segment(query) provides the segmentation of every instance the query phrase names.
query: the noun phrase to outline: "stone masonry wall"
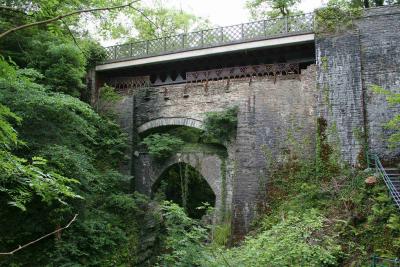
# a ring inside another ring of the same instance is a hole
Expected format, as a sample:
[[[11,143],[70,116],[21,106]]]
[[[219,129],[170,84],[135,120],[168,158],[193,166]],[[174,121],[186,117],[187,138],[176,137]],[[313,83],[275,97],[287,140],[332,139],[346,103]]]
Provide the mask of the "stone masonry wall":
[[[363,117],[363,99],[360,54],[360,47],[358,44],[358,32],[350,32],[339,34],[340,35],[318,38],[316,39],[317,75],[317,85],[319,90],[318,103],[318,115],[328,121],[329,136],[330,142],[336,142],[339,140],[343,159],[353,165],[356,165],[358,157],[362,150],[362,140],[359,139],[356,133],[364,130]]]
[[[387,8],[376,8],[367,10],[364,15],[364,18],[357,23],[360,35],[360,42],[362,61],[362,76],[364,89],[366,92],[366,114],[368,130],[369,146],[372,152],[376,153],[382,158],[386,160],[390,160],[400,156],[400,147],[396,150],[390,149],[386,140],[390,133],[381,126],[396,114],[400,114],[400,106],[394,107],[389,106],[384,96],[372,93],[371,88],[372,84],[378,85],[390,91],[400,93],[400,5]]]
[[[303,70],[299,78],[289,79],[279,79],[275,82],[264,77],[250,78],[232,81],[228,85],[226,80],[209,82],[207,86],[203,84],[192,84],[188,86],[187,93],[188,97],[184,97],[185,85],[175,85],[137,90],[132,97],[133,101],[133,121],[126,117],[126,123],[131,123],[134,130],[147,123],[164,118],[187,118],[203,122],[207,112],[214,111],[222,111],[233,106],[239,106],[238,125],[236,140],[228,145],[227,179],[232,183],[231,203],[228,204],[232,209],[233,229],[235,236],[240,236],[249,230],[251,222],[255,215],[259,204],[266,191],[265,184],[267,177],[265,152],[269,152],[274,158],[279,160],[285,157],[289,150],[293,149],[290,140],[294,139],[307,141],[308,146],[304,149],[305,155],[314,153],[314,148],[317,93],[315,87],[315,65]],[[140,184],[146,184],[146,178],[142,173],[148,171],[142,166],[139,170],[138,163],[143,162],[143,157],[136,153],[138,157],[134,157],[136,169],[133,173],[135,177],[138,191],[149,192]],[[125,100],[126,105],[131,105],[131,102]]]
[[[398,92],[400,85],[400,6],[395,6],[388,7],[374,8],[366,10],[362,17],[354,22],[352,29],[336,34],[327,34],[316,36],[317,85],[319,89],[318,115],[327,119],[329,125],[332,130],[330,137],[332,141],[338,137],[343,158],[354,166],[358,165],[359,161],[365,155],[363,147],[365,143],[363,137],[365,130],[368,137],[368,145],[371,152],[378,154],[381,158],[389,160],[399,156],[400,150],[389,150],[387,139],[390,133],[383,128],[383,124],[389,120],[394,114],[399,112],[399,107],[389,107],[384,96],[372,93],[371,85],[375,84],[393,92]]]

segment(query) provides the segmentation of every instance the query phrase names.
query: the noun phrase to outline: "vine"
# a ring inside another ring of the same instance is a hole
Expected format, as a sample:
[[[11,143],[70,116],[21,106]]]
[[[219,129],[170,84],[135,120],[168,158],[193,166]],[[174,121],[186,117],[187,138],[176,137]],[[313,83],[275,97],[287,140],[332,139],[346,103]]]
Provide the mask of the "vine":
[[[206,118],[204,122],[204,126],[205,130],[203,137],[211,143],[219,143],[223,144],[228,141],[236,135],[237,125],[238,121],[237,116],[239,108],[235,106],[221,112],[210,112],[206,114]]]
[[[182,175],[182,164],[179,164],[180,178],[181,186],[181,190],[182,206],[186,212],[187,210],[188,191],[189,179],[188,175],[189,169],[189,165],[187,164],[185,164],[184,175]]]
[[[220,168],[221,176],[221,214],[221,221],[225,221],[226,217],[226,207],[227,189],[226,171],[227,169],[226,160],[225,158],[221,158],[221,164]]]

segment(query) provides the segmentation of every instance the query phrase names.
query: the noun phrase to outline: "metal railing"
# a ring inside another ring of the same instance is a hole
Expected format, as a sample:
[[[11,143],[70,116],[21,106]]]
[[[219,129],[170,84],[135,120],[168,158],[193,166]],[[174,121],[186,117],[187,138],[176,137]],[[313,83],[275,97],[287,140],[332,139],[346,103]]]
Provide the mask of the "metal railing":
[[[383,179],[387,187],[392,198],[399,209],[400,209],[400,193],[391,180],[383,166],[378,156],[374,154],[370,154],[369,157],[371,166],[374,167],[377,172]]]
[[[105,62],[110,62],[122,60],[147,57],[170,53],[203,48],[250,41],[286,36],[304,33],[309,33],[313,32],[314,17],[314,13],[303,14],[274,19],[253,22],[230,26],[204,30],[155,39],[124,44],[106,47],[107,56]]]
[[[371,262],[371,267],[400,267],[400,259],[398,258],[393,259],[381,257],[375,256],[373,256]]]

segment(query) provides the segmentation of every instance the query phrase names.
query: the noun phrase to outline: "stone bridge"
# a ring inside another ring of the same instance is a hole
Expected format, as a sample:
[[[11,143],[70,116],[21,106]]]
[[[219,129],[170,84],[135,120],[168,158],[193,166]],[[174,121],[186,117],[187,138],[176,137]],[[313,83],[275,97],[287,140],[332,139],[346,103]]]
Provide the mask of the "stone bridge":
[[[215,154],[205,152],[194,151],[190,152],[180,152],[161,162],[153,159],[152,157],[145,153],[139,155],[136,163],[136,173],[137,177],[140,177],[141,181],[137,181],[137,185],[143,193],[150,195],[152,192],[154,185],[162,174],[171,166],[178,163],[185,163],[193,167],[200,173],[210,186],[216,197],[215,203],[217,214],[230,210],[230,205],[232,201],[232,177],[229,171],[225,166],[223,161],[226,160]]]
[[[234,236],[238,237],[248,231],[251,223],[267,193],[268,167],[271,161],[282,161],[302,143],[301,151],[302,157],[312,157],[315,153],[317,118],[326,119],[330,130],[328,138],[341,151],[343,160],[353,166],[360,166],[366,148],[388,160],[400,157],[400,150],[389,150],[386,138],[391,133],[381,126],[400,109],[388,105],[384,97],[370,92],[371,84],[377,84],[393,92],[398,92],[400,85],[400,6],[366,9],[362,17],[354,21],[353,27],[342,32],[314,34],[313,29],[307,26],[295,27],[299,22],[292,18],[224,28],[109,48],[109,59],[97,67],[91,76],[93,104],[99,104],[99,88],[105,83],[114,86],[123,98],[114,107],[118,114],[121,125],[129,134],[132,146],[128,154],[130,161],[125,170],[134,176],[137,191],[151,194],[152,186],[166,168],[178,162],[184,162],[194,167],[201,173],[215,193],[217,209],[231,211]],[[226,145],[227,157],[223,158],[213,153],[198,151],[184,152],[172,156],[164,162],[155,162],[148,154],[140,152],[135,145],[142,134],[168,126],[186,126],[201,129],[207,112],[225,110],[236,105],[239,109],[236,138]],[[215,40],[210,37],[212,33],[217,36]]]

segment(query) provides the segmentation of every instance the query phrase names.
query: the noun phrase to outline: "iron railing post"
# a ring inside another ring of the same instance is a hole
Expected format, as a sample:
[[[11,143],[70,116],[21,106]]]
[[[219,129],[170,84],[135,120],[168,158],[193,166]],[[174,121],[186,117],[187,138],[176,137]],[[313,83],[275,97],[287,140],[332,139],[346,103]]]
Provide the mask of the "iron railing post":
[[[221,27],[220,30],[221,39],[221,43],[223,43],[224,39],[223,34],[223,27]]]
[[[114,59],[117,59],[117,46],[114,46]]]
[[[288,33],[288,17],[286,14],[285,19],[285,33]]]
[[[131,41],[130,46],[130,57],[134,56],[133,55],[133,44]]]
[[[167,37],[164,37],[163,40],[163,52],[166,52],[167,48]]]
[[[264,37],[267,37],[267,29],[266,20],[263,20],[263,27]]]
[[[181,37],[181,41],[182,49],[186,48],[185,47],[185,35],[187,34],[182,34]]]
[[[146,53],[148,56],[149,52],[149,40],[147,40],[146,43]]]
[[[204,47],[204,30],[202,30],[201,33],[201,47]]]
[[[241,39],[244,40],[245,39],[244,30],[244,24],[241,24]]]

